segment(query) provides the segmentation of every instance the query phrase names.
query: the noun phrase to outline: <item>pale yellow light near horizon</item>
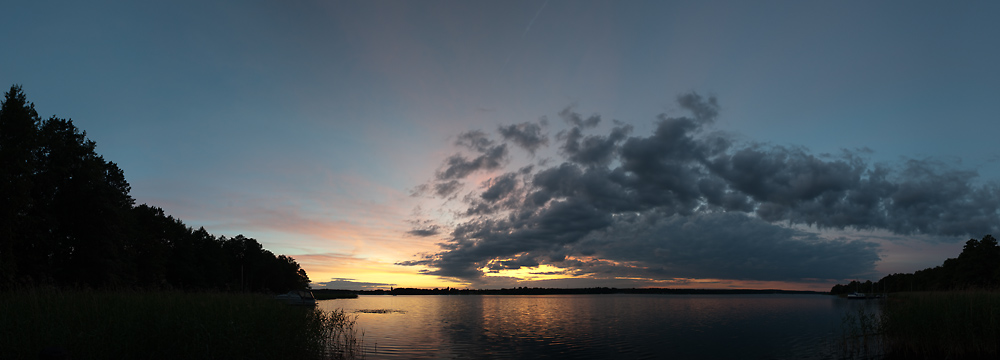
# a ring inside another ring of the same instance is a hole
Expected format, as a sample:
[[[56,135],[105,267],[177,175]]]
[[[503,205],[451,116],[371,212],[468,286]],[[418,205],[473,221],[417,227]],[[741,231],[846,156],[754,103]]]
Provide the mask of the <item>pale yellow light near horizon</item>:
[[[507,269],[494,271],[490,271],[487,266],[480,269],[486,277],[507,277],[519,279],[522,281],[533,281],[572,278],[575,277],[567,273],[567,270],[546,264],[541,264],[536,267],[522,267],[518,269]]]

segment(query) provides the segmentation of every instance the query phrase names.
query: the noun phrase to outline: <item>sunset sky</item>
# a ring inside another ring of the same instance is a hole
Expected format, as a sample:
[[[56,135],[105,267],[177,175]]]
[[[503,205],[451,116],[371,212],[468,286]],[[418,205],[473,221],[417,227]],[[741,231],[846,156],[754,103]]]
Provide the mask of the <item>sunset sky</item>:
[[[957,256],[966,240],[1000,232],[1000,45],[1000,2],[882,1],[168,1],[42,1],[9,2],[0,13],[0,85],[20,84],[41,115],[70,118],[97,143],[97,152],[123,168],[135,198],[216,235],[254,237],[273,253],[293,256],[308,273],[315,288],[462,287],[654,287],[829,289],[834,283],[923,269]]]

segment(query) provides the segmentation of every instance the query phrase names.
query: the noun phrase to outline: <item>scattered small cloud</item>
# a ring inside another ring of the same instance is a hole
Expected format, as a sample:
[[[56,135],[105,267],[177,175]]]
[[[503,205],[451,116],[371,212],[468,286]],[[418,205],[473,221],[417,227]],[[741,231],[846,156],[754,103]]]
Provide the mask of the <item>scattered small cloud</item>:
[[[422,221],[411,221],[411,224],[414,228],[406,232],[408,234],[412,236],[423,237],[428,237],[438,235],[440,232],[440,226],[435,224],[429,220]]]
[[[572,105],[565,108],[557,114],[564,120],[564,121],[574,127],[581,128],[592,128],[598,126],[601,121],[601,116],[598,114],[593,114],[587,118],[573,110],[576,105]]]
[[[500,126],[498,129],[499,134],[506,140],[511,141],[515,144],[528,151],[529,153],[534,154],[537,149],[548,144],[548,136],[542,133],[542,124],[538,123],[524,122],[526,123],[515,124],[504,126]]]
[[[437,227],[432,227],[434,228],[424,229],[416,229],[408,231],[407,233],[414,236],[423,237],[427,237],[437,235],[439,232]]]
[[[461,154],[454,154],[447,159],[442,169],[437,172],[437,179],[440,181],[448,181],[461,179],[466,177],[471,173],[482,170],[495,170],[501,168],[505,161],[508,152],[506,144],[502,144],[494,146],[484,145],[481,143],[470,143],[469,146],[473,147],[481,153],[473,159]]]

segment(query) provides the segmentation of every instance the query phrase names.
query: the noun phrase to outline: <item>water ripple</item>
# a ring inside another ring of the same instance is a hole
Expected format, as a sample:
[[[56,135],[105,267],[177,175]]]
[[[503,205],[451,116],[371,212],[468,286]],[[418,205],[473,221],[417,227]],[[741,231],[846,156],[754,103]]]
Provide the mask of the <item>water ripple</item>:
[[[622,358],[647,359],[668,357],[682,359],[726,359],[730,358],[773,359],[793,358],[820,359],[837,358],[834,337],[844,309],[837,298],[818,295],[614,295],[504,296],[432,296],[362,296],[357,299],[321,301],[321,307],[332,309],[342,308],[358,315],[358,326],[364,329],[366,349],[370,359],[470,359],[493,358],[541,359],[562,358],[587,359]]]

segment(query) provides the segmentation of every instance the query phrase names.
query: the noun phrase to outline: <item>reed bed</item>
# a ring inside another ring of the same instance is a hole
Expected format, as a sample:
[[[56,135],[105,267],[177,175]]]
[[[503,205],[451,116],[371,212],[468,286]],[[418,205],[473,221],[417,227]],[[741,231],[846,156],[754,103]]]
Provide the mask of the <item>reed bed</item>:
[[[266,295],[211,292],[200,293],[137,291],[49,290],[30,289],[0,293],[0,358],[9,359],[68,358],[81,359],[235,359],[347,359],[364,357],[362,340],[354,326],[356,318],[341,311],[325,312],[317,308],[288,306]]]
[[[884,337],[885,313],[865,306],[859,306],[853,311],[846,314],[842,319],[841,358],[846,359],[876,359],[884,356],[885,346]]]
[[[990,291],[952,291],[945,292],[907,293],[893,294],[882,306],[885,321],[882,330],[886,352],[889,358],[922,359],[953,359],[984,358],[995,359],[1000,357],[1000,292]]]

